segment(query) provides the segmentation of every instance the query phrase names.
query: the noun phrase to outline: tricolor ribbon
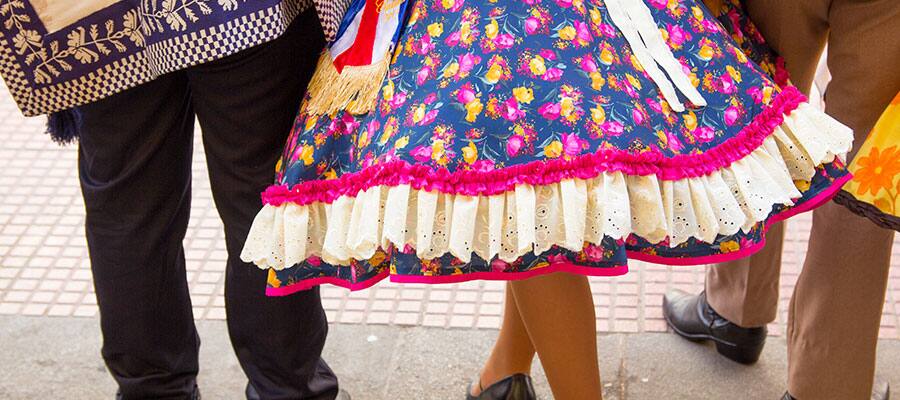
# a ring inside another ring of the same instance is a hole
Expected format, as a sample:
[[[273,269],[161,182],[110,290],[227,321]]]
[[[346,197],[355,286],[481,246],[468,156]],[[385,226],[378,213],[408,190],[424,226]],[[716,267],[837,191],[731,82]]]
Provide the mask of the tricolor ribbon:
[[[396,45],[406,13],[408,0],[353,0],[342,20],[335,39],[322,54],[316,71],[309,85],[309,99],[305,112],[316,115],[327,114],[343,109],[353,114],[364,114],[374,109],[376,98],[387,71],[391,59],[390,55]]]

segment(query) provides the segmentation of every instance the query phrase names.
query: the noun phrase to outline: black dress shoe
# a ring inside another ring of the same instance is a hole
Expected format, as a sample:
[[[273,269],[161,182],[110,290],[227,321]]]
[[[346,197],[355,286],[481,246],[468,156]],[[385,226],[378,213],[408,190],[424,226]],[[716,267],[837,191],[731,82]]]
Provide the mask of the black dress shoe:
[[[201,400],[201,397],[200,392],[198,386],[195,385],[191,396],[191,400]],[[123,398],[123,394],[122,396],[121,392],[117,392],[115,396],[116,400],[122,400]]]
[[[717,351],[727,358],[742,364],[753,364],[758,360],[764,345],[767,333],[767,327],[746,328],[738,326],[717,314],[707,302],[705,291],[695,296],[679,290],[671,290],[664,296],[663,305],[663,311],[667,324],[680,336],[693,341],[712,340],[715,344]]]
[[[483,388],[478,396],[473,397],[471,387],[467,390],[466,400],[536,400],[537,398],[533,386],[531,378],[527,375],[523,374],[514,374],[495,383],[486,388]]]
[[[890,387],[888,381],[876,375],[873,385],[873,389],[872,394],[870,400],[889,400],[890,396]],[[787,392],[783,395],[782,400],[799,400],[792,396]]]
[[[259,400],[261,399],[257,391],[252,385],[248,383],[245,389],[245,395],[248,400]],[[342,389],[338,389],[340,390],[334,400],[351,400],[351,397],[348,392]]]

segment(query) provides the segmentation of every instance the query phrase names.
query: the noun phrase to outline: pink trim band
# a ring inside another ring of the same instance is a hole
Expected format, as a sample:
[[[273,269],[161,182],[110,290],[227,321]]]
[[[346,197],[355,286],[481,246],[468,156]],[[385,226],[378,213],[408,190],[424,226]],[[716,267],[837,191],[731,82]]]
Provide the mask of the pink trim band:
[[[677,180],[708,175],[744,158],[761,146],[790,113],[807,99],[795,87],[789,86],[776,96],[771,105],[765,109],[737,135],[702,154],[667,156],[655,151],[636,154],[617,149],[606,149],[569,160],[562,159],[544,160],[487,171],[460,170],[453,172],[443,169],[435,170],[427,166],[398,161],[377,164],[332,180],[315,180],[300,183],[289,189],[286,185],[272,185],[262,195],[262,203],[275,206],[288,202],[304,205],[315,203],[330,203],[342,196],[354,196],[363,191],[376,186],[395,186],[407,184],[418,190],[473,196],[490,196],[512,191],[518,183],[539,186],[554,184],[566,179],[592,179],[604,172],[619,171],[626,174],[642,176],[655,175],[663,180]]]
[[[611,268],[586,267],[570,263],[559,263],[543,268],[521,272],[481,272],[466,274],[433,277],[425,276],[411,276],[391,275],[386,271],[370,279],[360,283],[352,283],[335,277],[320,277],[277,288],[266,288],[266,295],[274,297],[285,296],[312,288],[324,284],[330,284],[348,289],[352,291],[364,290],[387,278],[392,282],[403,283],[444,284],[464,282],[474,280],[519,280],[556,272],[564,272],[589,276],[619,276],[628,273],[628,266],[624,265]],[[628,259],[673,266],[691,266],[723,263],[751,256],[766,246],[766,233],[773,224],[814,209],[830,201],[852,177],[849,173],[834,182],[828,189],[798,206],[789,209],[773,216],[766,221],[761,241],[747,248],[734,252],[708,256],[685,258],[669,258],[631,251],[627,251]]]
[[[329,277],[314,278],[283,287],[266,289],[266,295],[273,297],[284,296],[309,289],[322,284],[330,284],[354,291],[366,289],[387,278],[392,282],[399,283],[444,284],[458,283],[475,280],[515,281],[557,272],[564,272],[574,274],[590,276],[621,276],[628,272],[627,265],[617,266],[609,268],[587,267],[569,263],[557,263],[546,267],[520,272],[480,272],[456,275],[438,276],[414,276],[390,275],[387,271],[361,283],[351,283],[337,278]]]

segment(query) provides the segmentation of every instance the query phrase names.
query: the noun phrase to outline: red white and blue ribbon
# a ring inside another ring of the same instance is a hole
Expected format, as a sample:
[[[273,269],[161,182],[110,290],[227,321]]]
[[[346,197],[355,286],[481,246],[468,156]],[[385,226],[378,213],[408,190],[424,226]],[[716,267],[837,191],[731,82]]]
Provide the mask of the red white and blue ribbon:
[[[343,109],[355,114],[363,114],[374,109],[374,102],[388,68],[391,53],[395,47],[405,18],[408,0],[353,0],[344,16],[335,39],[324,53],[309,88],[310,98],[305,112],[312,114],[328,114]]]

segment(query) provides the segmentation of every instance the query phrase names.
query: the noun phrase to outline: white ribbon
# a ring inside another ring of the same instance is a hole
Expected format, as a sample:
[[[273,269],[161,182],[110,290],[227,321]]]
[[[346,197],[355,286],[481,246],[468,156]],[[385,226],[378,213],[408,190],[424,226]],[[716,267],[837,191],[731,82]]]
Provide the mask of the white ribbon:
[[[643,0],[606,0],[607,9],[614,25],[623,33],[638,61],[659,89],[661,93],[674,111],[681,112],[685,111],[684,106],[678,98],[675,87],[696,106],[706,106],[707,102],[691,82],[690,78],[684,71],[680,62],[676,59],[659,31],[659,27]],[[664,72],[658,68],[663,67]]]

